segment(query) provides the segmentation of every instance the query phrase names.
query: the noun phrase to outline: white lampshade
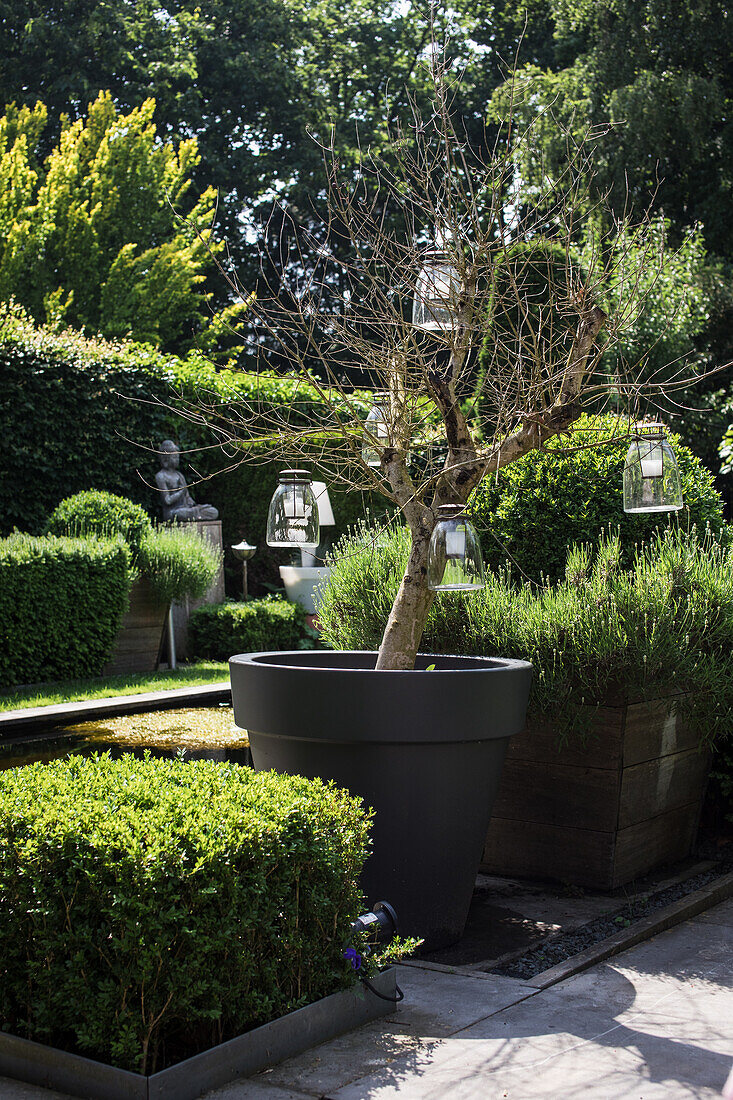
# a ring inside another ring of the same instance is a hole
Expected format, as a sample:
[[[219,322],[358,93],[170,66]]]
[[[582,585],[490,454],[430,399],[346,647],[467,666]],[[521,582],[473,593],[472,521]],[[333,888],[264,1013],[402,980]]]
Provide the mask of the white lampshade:
[[[335,526],[335,520],[326,484],[315,480],[312,484],[312,488],[318,508],[319,526]]]

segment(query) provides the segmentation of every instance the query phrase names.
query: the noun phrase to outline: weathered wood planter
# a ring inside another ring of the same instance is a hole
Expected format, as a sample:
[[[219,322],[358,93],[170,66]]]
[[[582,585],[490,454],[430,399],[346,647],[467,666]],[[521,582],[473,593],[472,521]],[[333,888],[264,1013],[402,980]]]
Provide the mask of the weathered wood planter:
[[[102,671],[104,675],[153,672],[157,666],[167,617],[168,607],[156,595],[148,578],[142,574],[131,586],[129,607],[123,618],[112,655]]]
[[[392,967],[374,977],[371,982],[385,1000],[361,986],[339,992],[149,1076],[134,1073],[0,1032],[0,1075],[91,1100],[193,1100],[211,1089],[225,1086],[235,1078],[251,1076],[291,1056],[395,1010],[396,971]]]
[[[710,761],[709,753],[698,749],[698,738],[676,712],[674,698],[618,703],[598,708],[584,744],[578,737],[559,750],[557,732],[552,726],[531,725],[511,739],[483,853],[482,870],[505,875],[544,878],[597,889],[615,889],[660,866],[686,857],[694,845]]]

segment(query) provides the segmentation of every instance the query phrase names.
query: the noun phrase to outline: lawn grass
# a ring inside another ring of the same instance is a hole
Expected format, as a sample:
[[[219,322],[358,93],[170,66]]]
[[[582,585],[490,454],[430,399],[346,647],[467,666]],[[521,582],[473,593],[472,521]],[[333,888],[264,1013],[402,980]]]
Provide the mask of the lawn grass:
[[[120,695],[137,694],[154,691],[195,686],[227,680],[229,675],[227,662],[203,661],[179,666],[175,671],[167,670],[135,675],[119,675],[45,684],[0,694],[0,712],[15,709],[53,705],[70,702],[107,698]]]

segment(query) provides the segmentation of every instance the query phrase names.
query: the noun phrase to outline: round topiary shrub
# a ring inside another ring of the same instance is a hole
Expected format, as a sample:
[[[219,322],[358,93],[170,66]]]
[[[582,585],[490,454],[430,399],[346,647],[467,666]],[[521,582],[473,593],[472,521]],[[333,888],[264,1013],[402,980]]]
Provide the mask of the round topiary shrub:
[[[73,755],[65,760],[0,771],[0,934],[3,944],[3,979],[0,985],[0,1011],[5,1030],[142,1073],[150,1073],[350,985],[355,976],[341,953],[361,904],[359,877],[367,851],[368,815],[359,799],[323,782],[213,762]]]
[[[135,550],[139,549],[144,536],[152,529],[151,521],[144,509],[126,498],[112,493],[96,490],[85,490],[61,501],[51,514],[48,523],[48,534],[71,536],[95,535],[106,537],[120,536]]]
[[[684,531],[696,526],[701,532],[708,527],[715,540],[728,540],[728,529],[723,521],[722,502],[714,487],[711,474],[674,433],[668,437],[679,466],[684,505],[680,513],[624,514],[622,479],[625,456],[629,446],[628,421],[613,414],[593,417],[584,416],[574,425],[572,435],[552,438],[544,447],[501,469],[496,477],[486,477],[470,499],[470,513],[478,530],[487,566],[497,569],[510,559],[527,577],[539,583],[543,577],[553,581],[564,575],[567,548],[578,543],[597,543],[602,530],[619,530],[624,565],[631,562],[634,546],[648,540],[656,529],[679,525]]]

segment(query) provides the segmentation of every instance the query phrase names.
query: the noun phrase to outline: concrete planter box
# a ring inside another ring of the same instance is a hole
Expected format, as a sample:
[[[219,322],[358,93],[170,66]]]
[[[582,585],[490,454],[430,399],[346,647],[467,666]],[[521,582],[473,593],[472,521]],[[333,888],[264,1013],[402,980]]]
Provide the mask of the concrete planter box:
[[[559,750],[555,727],[530,724],[510,742],[483,853],[482,870],[495,874],[548,879],[603,890],[613,890],[661,866],[689,856],[695,840],[710,761],[709,754],[698,749],[698,738],[677,714],[673,697],[648,701],[615,701],[596,709],[585,744],[580,737]]]
[[[123,618],[110,661],[103,667],[103,675],[130,674],[154,671],[157,667],[167,620],[168,606],[159,600],[147,576],[141,575],[132,583],[128,609]]]
[[[394,1002],[381,999],[361,985],[332,995],[150,1076],[144,1076],[0,1032],[0,1075],[90,1100],[194,1100],[210,1089],[221,1087],[238,1077],[250,1076],[302,1051],[395,1010]],[[391,968],[372,979],[372,984],[386,997],[395,997],[396,971]]]

